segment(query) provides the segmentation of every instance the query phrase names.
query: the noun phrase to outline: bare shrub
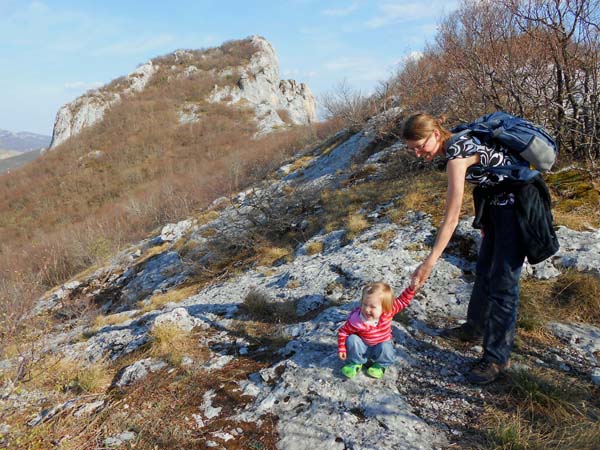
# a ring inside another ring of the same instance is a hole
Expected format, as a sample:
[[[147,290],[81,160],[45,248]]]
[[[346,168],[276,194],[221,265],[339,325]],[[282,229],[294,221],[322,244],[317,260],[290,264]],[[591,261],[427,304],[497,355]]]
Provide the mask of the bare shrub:
[[[507,0],[499,2],[463,0],[456,11],[443,18],[434,44],[429,46],[421,58],[406,61],[389,83],[404,108],[410,111],[426,111],[436,115],[445,114],[451,123],[469,121],[482,114],[496,110],[504,110],[529,119],[546,127],[556,136],[564,159],[586,160],[593,166],[599,155],[600,105],[600,38],[600,5],[589,0],[578,0],[571,2],[546,2],[538,0]]]
[[[324,94],[320,100],[329,118],[338,118],[342,120],[345,126],[354,131],[359,130],[371,116],[377,112],[377,106],[372,98],[358,91],[351,88],[346,80],[342,80],[332,91]]]

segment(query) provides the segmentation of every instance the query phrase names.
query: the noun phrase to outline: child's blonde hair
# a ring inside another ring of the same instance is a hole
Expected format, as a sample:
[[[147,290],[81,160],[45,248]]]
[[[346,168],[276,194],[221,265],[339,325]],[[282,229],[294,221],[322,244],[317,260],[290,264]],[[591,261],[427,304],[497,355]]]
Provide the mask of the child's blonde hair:
[[[393,305],[393,292],[391,287],[387,283],[381,282],[368,283],[368,284],[363,287],[362,294],[361,303],[367,297],[373,295],[377,295],[381,301],[382,307],[382,312],[388,313],[392,311]]]

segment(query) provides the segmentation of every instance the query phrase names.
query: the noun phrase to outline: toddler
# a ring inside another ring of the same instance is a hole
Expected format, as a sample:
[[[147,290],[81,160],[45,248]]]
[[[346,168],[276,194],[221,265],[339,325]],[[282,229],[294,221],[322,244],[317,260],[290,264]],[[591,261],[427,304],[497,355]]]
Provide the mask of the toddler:
[[[391,287],[387,284],[382,282],[368,283],[362,290],[361,305],[350,313],[348,319],[338,332],[338,354],[340,359],[348,362],[342,369],[342,374],[351,379],[361,370],[362,366],[370,359],[374,363],[367,369],[367,374],[374,378],[382,378],[387,367],[394,363],[394,350],[392,340],[391,322],[393,317],[410,303],[415,293],[412,286],[408,288],[398,297],[394,300]]]

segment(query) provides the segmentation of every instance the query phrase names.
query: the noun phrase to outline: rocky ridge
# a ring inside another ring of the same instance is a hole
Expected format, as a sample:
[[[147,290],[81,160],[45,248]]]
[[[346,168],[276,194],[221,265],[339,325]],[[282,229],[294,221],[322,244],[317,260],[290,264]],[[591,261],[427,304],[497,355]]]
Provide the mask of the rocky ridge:
[[[308,124],[317,120],[314,96],[306,84],[290,80],[280,80],[278,59],[272,45],[262,37],[254,36],[249,38],[256,51],[247,65],[231,67],[220,71],[217,75],[222,79],[234,76],[238,77],[236,87],[216,85],[208,100],[213,102],[222,101],[234,104],[243,100],[255,110],[256,118],[261,133],[265,133],[287,124]],[[109,85],[89,91],[72,102],[61,107],[56,115],[50,149],[54,148],[79,133],[83,129],[101,121],[106,111],[126,97],[141,92],[152,78],[161,68],[161,64],[151,60],[139,67],[120,81],[116,89]],[[170,72],[169,79],[188,76],[200,70],[192,63],[183,65],[174,65],[167,68]],[[187,123],[199,120],[195,105],[181,104],[180,123]],[[185,50],[178,50],[172,55],[183,61],[186,54]]]
[[[114,361],[133,356],[149,341],[149,334],[158,324],[170,323],[182,330],[206,330],[197,343],[209,351],[206,360],[185,359],[184,364],[209,376],[230,367],[235,361],[265,353],[232,330],[243,315],[243,302],[249,291],[262,292],[275,303],[292,303],[297,319],[281,327],[289,341],[272,356],[267,366],[239,381],[236,389],[249,401],[224,418],[226,405],[215,393],[207,390],[189,426],[199,431],[226,417],[226,425],[208,435],[206,446],[226,449],[247,423],[264,424],[268,417],[277,417],[278,448],[293,449],[429,449],[446,447],[466,433],[470,422],[483,412],[488,391],[465,384],[464,368],[477,357],[481,347],[454,347],[439,338],[437,327],[465,317],[479,234],[470,228],[468,219],[463,220],[455,233],[464,251],[449,250],[405,312],[404,319],[393,323],[397,363],[379,382],[361,375],[350,381],[340,376],[335,334],[356,302],[362,284],[372,280],[387,280],[398,293],[407,285],[410,274],[423,258],[436,230],[429,216],[415,211],[401,224],[392,223],[385,212],[393,205],[387,202],[363,211],[371,225],[348,242],[345,230],[321,231],[295,249],[291,259],[280,261],[272,267],[256,267],[215,282],[177,302],[144,312],[139,305],[151,305],[151,296],[175,291],[193,272],[179,250],[187,245],[195,248],[194,261],[201,264],[215,257],[210,230],[220,230],[219,239],[241,239],[254,223],[268,224],[267,210],[256,207],[267,201],[277,213],[286,191],[293,190],[296,197],[311,198],[326,189],[337,187],[355,175],[356,166],[370,166],[370,177],[377,178],[389,160],[397,154],[401,144],[393,143],[373,154],[374,135],[368,128],[351,136],[338,135],[333,141],[315,150],[308,165],[299,169],[284,165],[273,178],[235,197],[231,202],[220,198],[212,207],[219,214],[205,224],[192,219],[165,226],[160,232],[116,256],[110,265],[64,285],[40,300],[34,314],[74,315],[67,310],[87,297],[95,298],[105,313],[120,319],[91,332],[88,325],[72,319],[41,342],[47,352],[88,364],[106,357]],[[578,374],[598,384],[600,329],[589,326],[556,322],[548,328],[561,341],[557,347],[539,355],[537,365]],[[543,279],[554,277],[567,269],[600,274],[600,231],[576,232],[560,226],[561,251],[549,261],[525,268],[528,276]],[[59,414],[96,414],[109,406],[108,396],[89,403],[84,396],[41,409],[28,425],[34,427]],[[112,383],[122,390],[153,373],[173,370],[165,360],[142,358],[124,368]],[[52,401],[41,392],[15,392],[7,382],[0,392],[0,403],[4,409],[15,411]],[[129,429],[106,439],[105,445],[119,446],[136,437]],[[16,360],[0,361],[0,370],[11,370],[20,363]],[[377,245],[383,235],[388,236],[387,245]],[[318,243],[319,252],[310,251]],[[91,335],[82,341],[81,334]]]

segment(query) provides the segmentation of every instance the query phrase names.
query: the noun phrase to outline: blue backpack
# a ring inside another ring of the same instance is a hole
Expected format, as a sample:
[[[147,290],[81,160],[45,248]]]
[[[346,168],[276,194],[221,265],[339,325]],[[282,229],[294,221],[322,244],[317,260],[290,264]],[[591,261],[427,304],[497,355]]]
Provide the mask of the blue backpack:
[[[538,173],[534,170],[544,172],[550,170],[556,159],[558,151],[556,141],[541,127],[537,126],[526,120],[503,112],[495,112],[483,116],[471,123],[458,125],[452,129],[452,133],[458,133],[453,139],[466,134],[476,137],[484,143],[492,141],[497,141],[512,153],[518,156],[529,164],[531,172]]]

